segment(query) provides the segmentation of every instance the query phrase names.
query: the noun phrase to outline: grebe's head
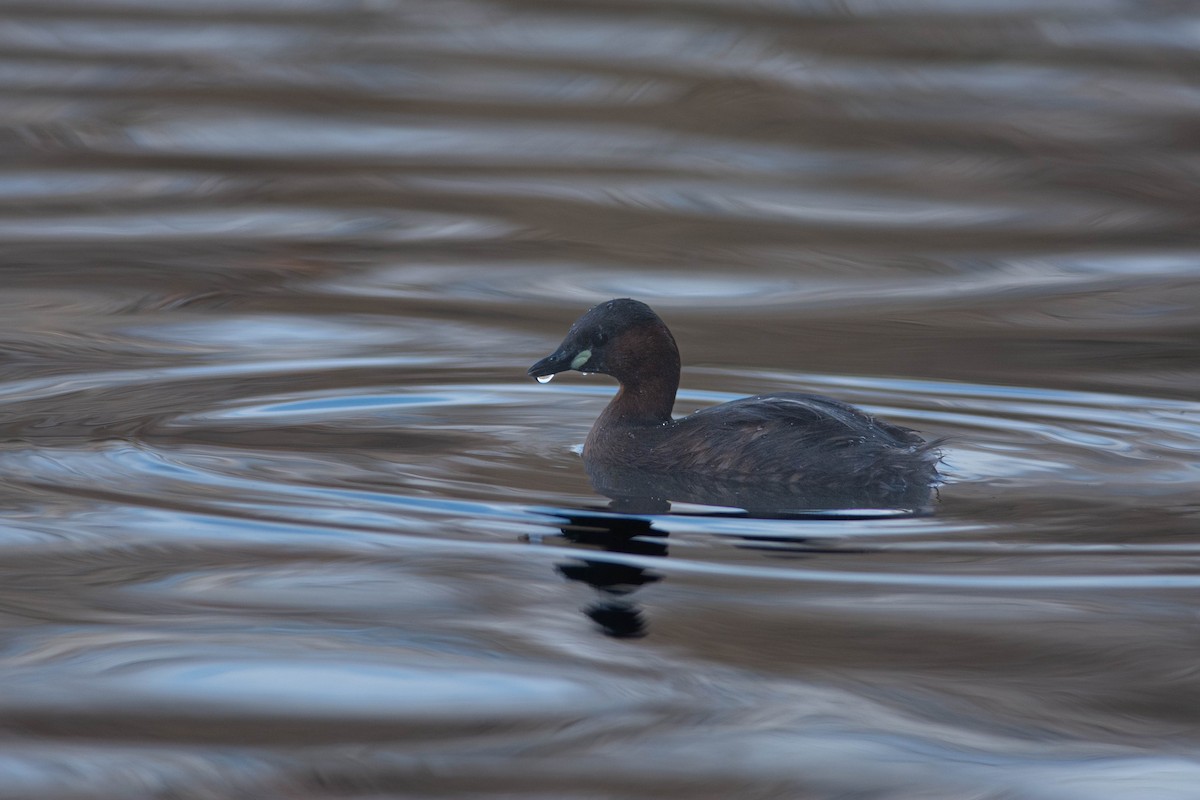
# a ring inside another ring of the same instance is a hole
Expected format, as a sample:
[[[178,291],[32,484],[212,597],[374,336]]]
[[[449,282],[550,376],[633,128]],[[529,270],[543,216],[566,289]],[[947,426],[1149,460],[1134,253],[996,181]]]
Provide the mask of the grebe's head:
[[[626,298],[612,300],[596,305],[575,322],[556,351],[534,364],[527,372],[532,377],[542,379],[567,370],[608,374],[620,379],[647,367],[673,370],[677,376],[679,370],[678,353],[673,338],[663,322],[651,308],[640,301]],[[662,359],[664,351],[673,358],[673,363],[657,364],[652,361]]]

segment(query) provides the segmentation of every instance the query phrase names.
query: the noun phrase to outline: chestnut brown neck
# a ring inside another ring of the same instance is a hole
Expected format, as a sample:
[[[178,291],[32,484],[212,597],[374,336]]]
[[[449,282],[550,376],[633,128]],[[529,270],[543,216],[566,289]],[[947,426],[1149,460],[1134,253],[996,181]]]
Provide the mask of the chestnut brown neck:
[[[596,424],[656,424],[670,421],[680,377],[680,359],[675,341],[666,326],[659,321],[625,332],[610,350],[605,371],[621,382],[620,390],[602,414]]]

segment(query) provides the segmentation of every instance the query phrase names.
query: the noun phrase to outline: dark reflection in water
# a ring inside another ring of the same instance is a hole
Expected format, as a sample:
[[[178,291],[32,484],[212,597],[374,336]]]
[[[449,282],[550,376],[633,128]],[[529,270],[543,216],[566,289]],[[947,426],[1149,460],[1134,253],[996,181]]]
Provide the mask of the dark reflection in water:
[[[585,608],[584,612],[606,635],[616,638],[638,638],[646,634],[648,621],[643,610],[633,596],[641,587],[661,581],[664,576],[652,569],[619,559],[623,555],[637,556],[639,561],[649,558],[665,558],[669,556],[667,540],[672,517],[657,516],[667,512],[669,504],[656,498],[624,497],[612,500],[609,513],[599,514],[580,510],[562,513],[561,536],[575,548],[617,556],[583,558],[556,565],[556,570],[567,579],[588,584],[600,594],[600,599]],[[795,555],[825,552],[818,539],[815,544],[809,535],[755,535],[731,535],[744,548],[760,547],[775,555],[785,552]],[[836,511],[804,512],[794,510],[774,512],[772,518],[834,521],[860,518],[885,519],[889,514],[867,514],[846,510]],[[745,519],[745,513],[725,512],[728,519]],[[843,554],[854,551],[841,546],[836,551]],[[703,519],[713,512],[706,511],[694,516]],[[650,519],[639,515],[656,515]]]
[[[582,559],[578,562],[558,564],[556,568],[567,579],[586,583],[604,595],[602,599],[586,608],[585,613],[608,635],[617,638],[636,638],[645,634],[645,622],[642,611],[630,597],[639,587],[662,580],[662,576],[642,567],[613,560]],[[563,536],[574,545],[587,549],[661,558],[669,553],[666,543],[656,539],[666,539],[668,532],[656,530],[649,520],[637,517],[610,515],[602,516],[579,513],[566,518],[561,530]]]
[[[728,509],[722,513],[729,518],[848,520],[873,509],[880,513],[867,515],[878,520],[889,515],[906,516],[931,512],[935,490],[931,464],[915,461],[916,474],[884,486],[877,482],[843,487],[843,491],[814,493],[792,484],[779,485],[767,480],[755,484],[687,473],[663,474],[630,468],[620,469],[590,461],[586,468],[595,491],[611,498],[609,515],[570,514],[560,532],[573,545],[620,554],[666,558],[669,517],[661,518],[671,510],[672,501]],[[585,582],[606,596],[584,611],[608,635],[621,639],[645,635],[646,623],[642,611],[629,597],[639,587],[662,580],[662,576],[642,567],[620,561],[584,559],[578,564],[558,564],[558,571],[570,580]],[[806,541],[803,536],[790,539],[770,538],[773,553],[784,543],[800,544]],[[653,521],[636,515],[657,515]]]

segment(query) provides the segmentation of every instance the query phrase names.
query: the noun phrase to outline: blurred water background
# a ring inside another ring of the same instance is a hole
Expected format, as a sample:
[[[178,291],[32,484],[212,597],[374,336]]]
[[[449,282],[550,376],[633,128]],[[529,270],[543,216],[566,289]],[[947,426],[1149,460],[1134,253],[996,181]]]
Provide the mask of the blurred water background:
[[[0,7],[0,798],[760,798],[1142,800],[1200,799],[1200,403],[1200,11],[1175,0],[561,0],[10,0]],[[935,515],[753,521],[692,510],[634,519],[611,516],[589,486],[575,449],[614,388],[606,378],[570,376],[541,387],[523,376],[588,305],[618,295],[650,302],[674,330],[686,365],[677,413],[749,393],[795,390],[830,394],[949,442]]]

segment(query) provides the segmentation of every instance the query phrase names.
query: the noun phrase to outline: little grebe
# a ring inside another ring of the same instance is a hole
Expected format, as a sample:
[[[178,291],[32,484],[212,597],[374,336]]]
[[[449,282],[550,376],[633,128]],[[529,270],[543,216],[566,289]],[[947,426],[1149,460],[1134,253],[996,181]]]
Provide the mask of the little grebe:
[[[557,351],[531,366],[528,375],[542,379],[567,370],[608,374],[620,381],[619,391],[594,423],[584,445],[583,458],[590,474],[635,470],[637,475],[665,475],[676,481],[700,480],[785,486],[812,498],[839,497],[868,490],[872,502],[928,491],[937,480],[935,447],[911,430],[883,422],[852,406],[830,398],[798,393],[781,393],[742,398],[674,419],[671,415],[680,378],[680,359],[674,338],[662,320],[644,303],[630,299],[614,299],[595,306],[573,324]]]

